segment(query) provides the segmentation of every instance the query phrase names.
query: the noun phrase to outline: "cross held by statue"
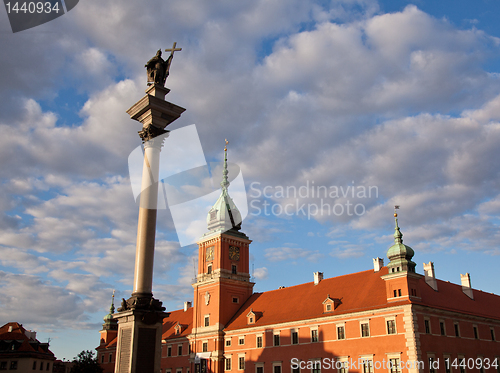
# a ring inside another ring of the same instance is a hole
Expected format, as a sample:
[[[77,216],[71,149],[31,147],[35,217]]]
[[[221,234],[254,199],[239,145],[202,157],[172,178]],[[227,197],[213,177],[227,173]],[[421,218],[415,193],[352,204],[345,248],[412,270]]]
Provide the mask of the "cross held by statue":
[[[169,55],[173,56],[175,51],[180,51],[183,49],[181,48],[176,48],[176,44],[178,43],[174,42],[173,45],[174,46],[170,49],[165,49],[165,52],[171,52],[171,54]]]

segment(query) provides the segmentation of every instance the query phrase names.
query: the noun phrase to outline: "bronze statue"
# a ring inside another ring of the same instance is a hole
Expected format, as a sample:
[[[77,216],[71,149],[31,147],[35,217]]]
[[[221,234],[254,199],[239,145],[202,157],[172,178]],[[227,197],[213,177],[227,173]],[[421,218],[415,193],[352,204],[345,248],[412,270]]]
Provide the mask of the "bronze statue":
[[[149,60],[145,66],[147,69],[147,79],[148,85],[155,84],[159,84],[165,87],[165,82],[169,74],[171,62],[173,58],[174,52],[182,50],[182,48],[176,48],[176,42],[174,42],[172,49],[167,49],[164,51],[170,51],[171,53],[167,59],[168,60],[163,60],[161,50],[158,50],[155,56]]]

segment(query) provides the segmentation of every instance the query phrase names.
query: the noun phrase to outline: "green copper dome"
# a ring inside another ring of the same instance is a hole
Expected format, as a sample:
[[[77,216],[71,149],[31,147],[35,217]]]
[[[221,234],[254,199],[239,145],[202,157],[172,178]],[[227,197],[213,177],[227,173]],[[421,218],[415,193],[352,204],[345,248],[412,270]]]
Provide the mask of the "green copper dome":
[[[404,244],[402,239],[403,235],[400,230],[398,223],[397,214],[395,214],[395,231],[394,235],[395,243],[389,248],[387,252],[387,256],[390,261],[388,265],[389,272],[400,272],[402,271],[415,272],[415,268],[416,264],[411,260],[415,254],[412,248]]]

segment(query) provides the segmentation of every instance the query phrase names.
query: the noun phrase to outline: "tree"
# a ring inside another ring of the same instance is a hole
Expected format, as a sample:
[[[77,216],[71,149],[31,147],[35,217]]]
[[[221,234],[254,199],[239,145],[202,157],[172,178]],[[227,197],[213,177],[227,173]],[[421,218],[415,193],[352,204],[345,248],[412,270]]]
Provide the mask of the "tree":
[[[69,373],[102,373],[103,370],[99,363],[97,357],[97,353],[94,357],[94,352],[90,350],[80,352],[77,357],[75,357],[73,361],[73,365]]]

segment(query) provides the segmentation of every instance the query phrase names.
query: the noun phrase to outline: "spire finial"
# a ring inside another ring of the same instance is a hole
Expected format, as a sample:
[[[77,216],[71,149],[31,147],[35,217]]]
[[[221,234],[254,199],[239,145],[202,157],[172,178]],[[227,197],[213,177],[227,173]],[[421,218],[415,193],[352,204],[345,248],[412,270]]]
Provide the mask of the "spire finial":
[[[110,314],[113,314],[115,311],[114,302],[115,292],[115,288],[113,291],[112,297],[112,301],[110,309]]]
[[[222,186],[223,192],[227,192],[227,188],[230,184],[227,177],[228,173],[227,166],[227,145],[229,142],[226,138],[225,140],[225,144],[224,153],[225,151],[224,158],[223,178],[223,179],[221,183],[221,188]]]
[[[401,243],[403,242],[402,237],[403,236],[398,225],[398,215],[396,211],[397,210],[401,207],[399,205],[395,205],[394,208],[395,226],[395,234],[394,232],[395,242],[397,243]]]

